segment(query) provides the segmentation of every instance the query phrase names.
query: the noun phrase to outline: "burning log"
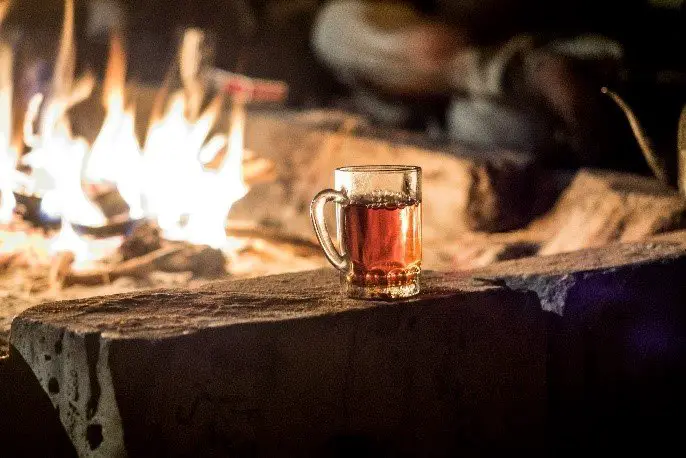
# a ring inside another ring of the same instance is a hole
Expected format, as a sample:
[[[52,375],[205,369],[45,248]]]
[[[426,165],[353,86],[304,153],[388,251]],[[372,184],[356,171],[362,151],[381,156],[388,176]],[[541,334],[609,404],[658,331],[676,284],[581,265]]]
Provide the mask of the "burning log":
[[[275,228],[271,228],[260,225],[253,221],[247,221],[229,220],[227,223],[227,235],[235,237],[248,238],[268,240],[274,243],[289,245],[295,249],[308,252],[309,253],[320,254],[321,249],[318,243],[314,240],[313,235],[311,240],[304,237],[295,236]]]
[[[119,250],[123,260],[128,260],[136,258],[158,250],[162,247],[162,242],[160,230],[158,226],[150,222],[144,222],[135,226],[129,236],[125,238]]]
[[[159,270],[167,272],[192,272],[194,276],[205,278],[218,278],[227,275],[226,264],[226,257],[222,251],[208,246],[200,246],[183,243],[179,243],[177,251],[156,261],[156,266]]]
[[[157,264],[159,260],[182,250],[182,247],[171,245],[139,257],[128,260],[109,267],[105,267],[86,271],[72,271],[66,275],[63,282],[65,286],[77,284],[86,285],[94,285],[107,284],[118,278],[126,276],[137,277],[144,276],[157,269]]]
[[[195,276],[206,278],[216,278],[226,275],[226,259],[221,251],[205,246],[197,246],[184,243],[173,243],[146,254],[136,257],[105,267],[83,271],[70,271],[64,278],[63,282],[64,286],[75,285],[97,285],[108,284],[120,277],[135,277],[140,278],[145,277],[155,271],[172,272],[191,272]]]

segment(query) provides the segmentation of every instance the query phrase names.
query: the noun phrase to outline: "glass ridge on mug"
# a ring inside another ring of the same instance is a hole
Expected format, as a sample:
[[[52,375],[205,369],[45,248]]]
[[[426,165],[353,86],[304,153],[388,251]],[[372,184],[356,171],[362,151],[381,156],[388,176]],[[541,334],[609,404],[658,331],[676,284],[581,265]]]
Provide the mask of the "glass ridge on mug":
[[[370,299],[392,299],[410,297],[419,294],[422,250],[421,229],[421,168],[413,166],[387,165],[341,167],[335,170],[335,190],[327,189],[317,194],[311,203],[311,215],[316,235],[328,260],[341,272],[341,284],[343,293],[350,297]],[[332,240],[325,223],[324,207],[329,200],[336,203],[337,234],[340,247],[340,252]]]

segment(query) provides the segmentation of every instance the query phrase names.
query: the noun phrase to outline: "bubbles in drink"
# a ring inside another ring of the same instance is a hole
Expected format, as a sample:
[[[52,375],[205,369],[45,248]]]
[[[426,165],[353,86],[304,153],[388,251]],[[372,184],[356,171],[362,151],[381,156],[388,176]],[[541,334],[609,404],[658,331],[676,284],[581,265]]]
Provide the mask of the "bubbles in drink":
[[[372,208],[387,208],[391,209],[414,205],[417,201],[417,200],[405,194],[383,190],[377,190],[372,193],[351,198],[351,205],[363,205]]]

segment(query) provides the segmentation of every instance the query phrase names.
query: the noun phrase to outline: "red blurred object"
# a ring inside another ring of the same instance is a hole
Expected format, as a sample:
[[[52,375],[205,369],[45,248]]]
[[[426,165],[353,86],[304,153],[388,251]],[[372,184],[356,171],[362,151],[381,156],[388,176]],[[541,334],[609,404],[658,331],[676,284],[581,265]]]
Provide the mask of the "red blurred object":
[[[243,95],[247,101],[258,102],[284,102],[288,94],[288,86],[284,81],[253,78],[240,74],[218,69],[212,69],[211,76],[216,89],[231,95]]]

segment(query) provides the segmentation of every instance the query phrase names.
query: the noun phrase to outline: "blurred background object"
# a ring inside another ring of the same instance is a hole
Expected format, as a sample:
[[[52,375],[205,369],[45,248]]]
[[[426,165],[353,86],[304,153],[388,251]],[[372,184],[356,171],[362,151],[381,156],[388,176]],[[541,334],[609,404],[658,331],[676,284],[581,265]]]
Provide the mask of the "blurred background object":
[[[535,153],[543,161],[557,167],[597,166],[644,172],[648,171],[618,109],[599,92],[605,85],[624,95],[644,121],[659,149],[674,151],[676,120],[686,94],[685,8],[683,0],[572,0],[552,3],[541,0],[165,0],[82,0],[77,3],[78,40],[87,45],[79,47],[79,64],[103,73],[110,31],[123,29],[128,42],[130,77],[135,81],[156,85],[163,81],[183,29],[190,26],[206,30],[212,38],[218,68],[255,77],[284,81],[289,87],[287,104],[298,108],[333,107],[356,111],[381,127],[413,129],[440,143],[458,142],[485,149],[507,148]],[[11,7],[5,31],[33,62],[30,79],[40,80],[47,71],[42,61],[52,55],[63,6],[61,0],[22,0]]]

